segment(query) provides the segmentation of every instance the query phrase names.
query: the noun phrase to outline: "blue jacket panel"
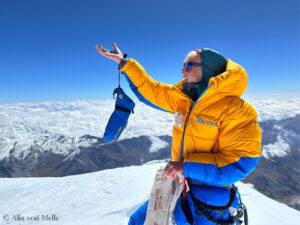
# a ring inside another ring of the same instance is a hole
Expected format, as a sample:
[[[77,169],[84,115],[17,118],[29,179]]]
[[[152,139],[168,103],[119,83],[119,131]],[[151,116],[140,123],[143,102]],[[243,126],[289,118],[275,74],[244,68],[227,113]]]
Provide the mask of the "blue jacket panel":
[[[222,167],[217,167],[217,164],[212,164],[188,162],[184,162],[184,177],[188,177],[192,180],[204,183],[212,186],[229,185],[234,183],[244,178],[250,174],[255,168],[258,162],[260,157],[253,158],[247,157],[242,157],[239,161]]]

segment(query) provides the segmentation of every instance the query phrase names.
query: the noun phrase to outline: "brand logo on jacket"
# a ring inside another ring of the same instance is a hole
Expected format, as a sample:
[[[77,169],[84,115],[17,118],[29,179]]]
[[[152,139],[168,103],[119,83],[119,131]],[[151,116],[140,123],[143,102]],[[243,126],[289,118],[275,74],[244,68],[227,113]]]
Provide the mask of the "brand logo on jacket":
[[[211,126],[217,127],[217,124],[215,122],[211,122],[206,120],[202,120],[201,118],[197,118],[196,121],[197,122],[201,124],[203,124]]]

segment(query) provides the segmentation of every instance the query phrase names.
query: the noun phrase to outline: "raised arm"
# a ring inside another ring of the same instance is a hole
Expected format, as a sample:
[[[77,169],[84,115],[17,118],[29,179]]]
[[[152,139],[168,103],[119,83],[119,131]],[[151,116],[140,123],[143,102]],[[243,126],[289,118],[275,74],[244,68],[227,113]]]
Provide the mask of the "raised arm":
[[[110,51],[103,48],[100,44],[96,44],[96,48],[100,54],[119,63],[119,67],[121,63],[121,68],[122,74],[124,74],[131,88],[138,98],[139,100],[152,107],[166,112],[174,113],[178,94],[181,91],[174,85],[170,85],[159,82],[153,79],[149,76],[141,65],[135,60],[131,58],[127,61],[125,61],[119,48],[114,43],[113,46],[114,50]]]

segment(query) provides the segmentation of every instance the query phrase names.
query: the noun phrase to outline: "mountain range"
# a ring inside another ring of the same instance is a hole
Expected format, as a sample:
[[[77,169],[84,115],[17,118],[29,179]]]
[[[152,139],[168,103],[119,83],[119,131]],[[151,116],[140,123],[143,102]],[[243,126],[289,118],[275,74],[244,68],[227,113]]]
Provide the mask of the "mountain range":
[[[173,117],[138,103],[135,112],[131,117],[127,128],[119,141],[115,143],[106,143],[102,138],[105,125],[113,109],[113,101],[78,101],[65,103],[59,102],[35,103],[24,103],[5,105],[0,105],[0,125],[1,129],[0,146],[0,177],[57,177],[74,175],[133,165],[140,165],[153,160],[170,160],[171,142],[172,144],[171,132]],[[262,156],[256,170],[242,182],[253,184],[256,189],[275,200],[282,202],[300,211],[300,187],[299,182],[300,172],[299,168],[300,150],[300,119],[299,98],[280,99],[256,97],[249,97],[249,101],[257,109],[259,122],[262,132]],[[283,108],[288,104],[290,108]]]

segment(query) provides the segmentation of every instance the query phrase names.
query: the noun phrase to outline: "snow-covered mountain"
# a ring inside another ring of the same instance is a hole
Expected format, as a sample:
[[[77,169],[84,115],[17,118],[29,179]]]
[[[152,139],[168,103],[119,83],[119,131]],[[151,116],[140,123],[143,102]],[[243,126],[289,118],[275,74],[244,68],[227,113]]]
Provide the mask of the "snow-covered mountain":
[[[11,155],[19,158],[23,158],[31,152],[33,147],[42,151],[50,151],[57,154],[66,155],[80,151],[80,147],[87,147],[92,146],[98,140],[91,138],[85,138],[86,135],[97,137],[102,137],[108,120],[114,108],[114,100],[108,100],[102,101],[97,101],[50,102],[34,103],[18,103],[14,104],[0,105],[0,160]],[[126,139],[143,135],[152,137],[151,140],[155,140],[155,136],[172,135],[172,127],[174,120],[173,116],[151,108],[137,101],[135,113],[131,115],[128,125],[120,139]],[[284,97],[268,98],[259,96],[257,97],[249,96],[244,99],[254,106],[258,113],[258,121],[262,122],[270,120],[281,120],[293,117],[300,113],[300,97]],[[280,138],[279,143],[284,145]]]
[[[0,105],[0,177],[65,176],[92,172],[100,170],[133,165],[140,165],[146,162],[157,159],[166,159],[170,158],[172,127],[174,120],[172,115],[158,111],[136,101],[135,113],[131,115],[126,129],[117,143],[106,143],[102,138],[106,124],[114,108],[114,100],[99,101],[48,102],[36,103],[20,103],[4,105]],[[300,172],[299,168],[300,154],[300,97],[292,96],[274,97],[249,96],[244,99],[252,104],[257,110],[259,123],[263,133],[262,145],[263,149],[263,156],[257,168],[244,182],[252,183],[259,191],[272,198],[285,203],[300,210]]]
[[[92,146],[96,140],[83,138],[83,136],[88,135],[96,137],[102,137],[108,120],[114,109],[114,100],[100,101],[85,101],[65,102],[22,103],[5,105],[0,105],[0,160],[12,154],[19,159],[30,153],[30,149],[33,145],[37,147],[42,151],[51,151],[58,154],[67,155],[81,147],[85,147]],[[159,112],[146,106],[141,103],[137,103],[135,110],[135,114],[131,115],[128,126],[120,139],[136,137],[143,135],[153,136],[160,135],[171,135],[173,119],[171,115]],[[151,118],[151,124],[148,123]]]
[[[140,166],[134,166],[112,169],[88,174],[56,178],[4,178],[0,179],[0,224],[16,224],[20,225],[41,224],[46,224],[81,225],[85,224],[94,225],[126,225],[130,216],[149,196],[157,169],[165,165],[165,163],[153,162]],[[267,197],[255,190],[251,184],[238,183],[242,198],[248,209],[249,219],[249,224],[262,225],[270,224],[275,225],[300,225],[300,212],[285,205],[277,202]]]

